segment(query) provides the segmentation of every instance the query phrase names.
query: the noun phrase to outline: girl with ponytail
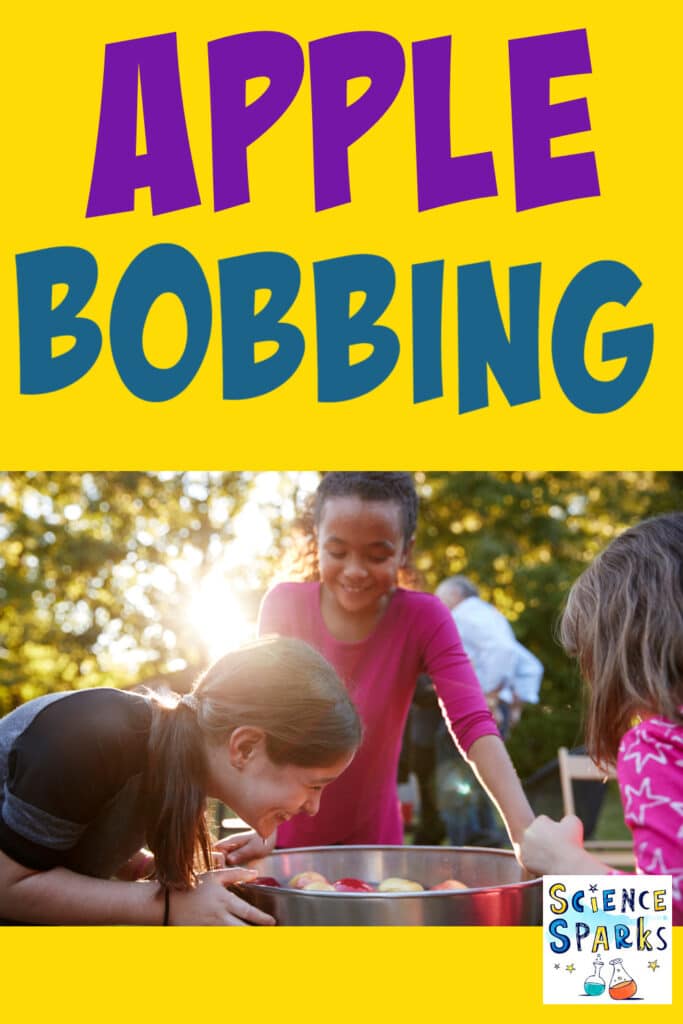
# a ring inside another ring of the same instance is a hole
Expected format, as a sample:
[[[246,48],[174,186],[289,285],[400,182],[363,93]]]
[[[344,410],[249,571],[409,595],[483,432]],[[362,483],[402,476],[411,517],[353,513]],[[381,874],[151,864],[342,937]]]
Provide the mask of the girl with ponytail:
[[[317,814],[322,789],[348,766],[361,740],[359,717],[336,674],[325,659],[302,641],[272,638],[231,652],[212,665],[187,696],[132,693],[105,688],[53,694],[29,702],[0,720],[0,924],[274,924],[273,919],[239,898],[228,886],[257,874],[239,867],[212,870],[214,853],[204,811],[208,796],[221,800],[252,827],[262,840],[295,814]]]

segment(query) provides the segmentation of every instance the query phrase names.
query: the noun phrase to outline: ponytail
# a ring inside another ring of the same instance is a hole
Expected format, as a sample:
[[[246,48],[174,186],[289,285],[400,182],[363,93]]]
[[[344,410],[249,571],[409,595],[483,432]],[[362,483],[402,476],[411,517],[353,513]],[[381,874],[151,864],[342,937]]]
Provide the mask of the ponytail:
[[[206,801],[207,769],[203,740],[195,713],[183,701],[152,694],[152,717],[146,774],[147,844],[155,856],[156,876],[162,886],[170,888],[189,888],[196,880],[197,868],[203,870],[212,867],[210,837],[205,815]]]

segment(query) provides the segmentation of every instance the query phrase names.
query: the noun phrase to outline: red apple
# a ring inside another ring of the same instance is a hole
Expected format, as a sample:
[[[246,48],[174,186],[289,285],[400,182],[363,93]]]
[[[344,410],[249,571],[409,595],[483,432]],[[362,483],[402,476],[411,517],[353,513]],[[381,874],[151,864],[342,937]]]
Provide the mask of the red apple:
[[[269,876],[258,876],[249,883],[255,885],[265,885],[277,887],[281,887],[279,881],[273,877]]]
[[[366,882],[355,878],[347,877],[338,880],[334,882],[334,889],[339,892],[354,893],[365,893],[374,891],[374,887]]]
[[[402,892],[423,891],[423,887],[421,884],[411,880],[400,878],[389,878],[382,881],[378,887],[378,891],[385,893]]]
[[[469,888],[465,884],[458,880],[454,879],[447,879],[431,887],[431,891],[444,890],[460,890]]]
[[[328,881],[324,876],[318,872],[310,871],[305,871],[293,876],[288,883],[288,888],[303,889],[311,883],[324,883]]]

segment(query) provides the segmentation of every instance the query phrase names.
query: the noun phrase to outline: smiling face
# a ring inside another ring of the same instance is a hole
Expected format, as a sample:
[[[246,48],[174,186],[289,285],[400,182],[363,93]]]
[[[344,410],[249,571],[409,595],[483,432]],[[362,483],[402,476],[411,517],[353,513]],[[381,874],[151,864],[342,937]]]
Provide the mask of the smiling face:
[[[298,814],[314,815],[318,812],[322,790],[350,764],[354,753],[346,754],[324,767],[299,766],[290,764],[280,765],[273,762],[267,754],[265,734],[261,730],[241,726],[233,732],[228,743],[212,749],[209,755],[209,794],[223,802],[265,839],[281,824]]]
[[[380,612],[385,598],[396,588],[399,569],[405,564],[409,547],[404,540],[401,506],[395,501],[368,501],[353,496],[328,498],[323,506],[317,532],[319,565],[323,591],[346,615],[361,616]]]

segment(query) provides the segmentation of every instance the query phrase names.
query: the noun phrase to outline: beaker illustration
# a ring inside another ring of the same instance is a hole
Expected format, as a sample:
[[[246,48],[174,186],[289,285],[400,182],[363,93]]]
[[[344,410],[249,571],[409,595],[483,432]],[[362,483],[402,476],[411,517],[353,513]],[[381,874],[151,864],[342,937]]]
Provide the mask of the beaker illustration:
[[[584,990],[587,996],[601,996],[605,990],[606,984],[600,973],[601,969],[604,965],[599,954],[593,963],[594,972],[584,980]]]
[[[637,986],[635,982],[624,968],[622,960],[618,958],[610,961],[610,965],[614,967],[609,985],[609,994],[612,999],[618,1000],[627,999],[633,996],[637,990]]]

